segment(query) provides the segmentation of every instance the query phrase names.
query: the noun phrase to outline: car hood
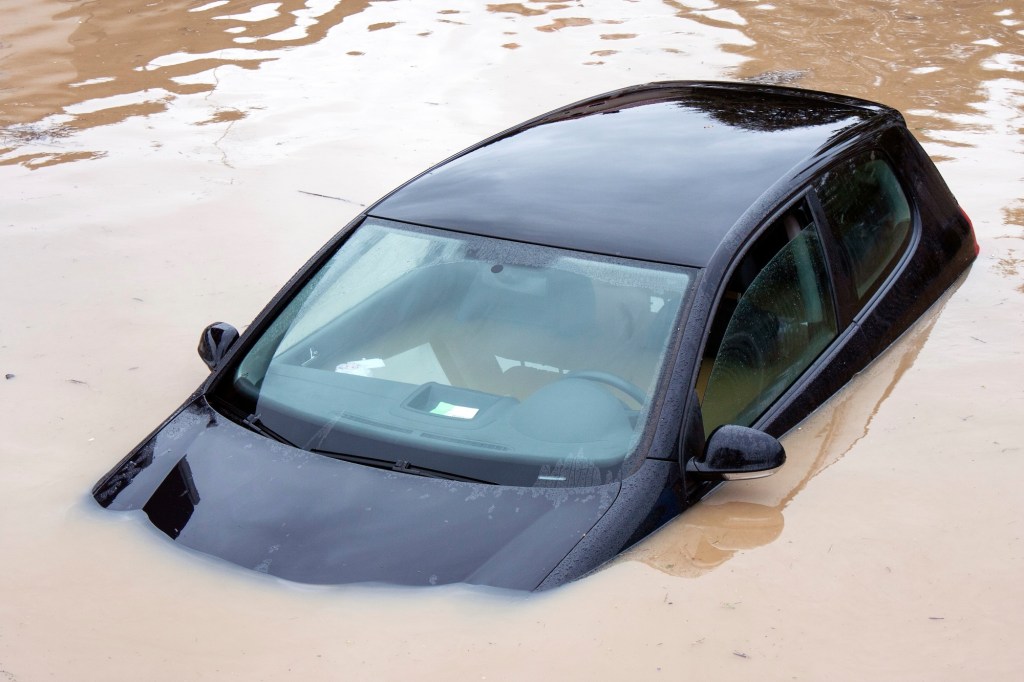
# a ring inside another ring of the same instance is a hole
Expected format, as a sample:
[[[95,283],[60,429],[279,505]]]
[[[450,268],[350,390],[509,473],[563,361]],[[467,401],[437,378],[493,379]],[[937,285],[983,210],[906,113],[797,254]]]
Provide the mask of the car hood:
[[[100,505],[117,511],[142,510],[156,527],[181,544],[250,569],[301,582],[331,584],[368,581],[415,585],[464,582],[533,590],[607,511],[619,492],[619,482],[580,488],[521,488],[450,481],[366,467],[293,448],[251,432],[214,411],[201,397],[178,413],[99,482],[92,493]]]

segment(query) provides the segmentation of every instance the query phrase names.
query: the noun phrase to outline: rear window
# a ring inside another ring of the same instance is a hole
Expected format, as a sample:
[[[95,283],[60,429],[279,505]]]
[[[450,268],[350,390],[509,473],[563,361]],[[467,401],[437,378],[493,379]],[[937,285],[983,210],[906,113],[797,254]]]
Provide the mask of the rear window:
[[[878,289],[892,270],[907,246],[911,232],[911,212],[909,203],[892,168],[877,152],[872,151],[845,161],[828,171],[819,182],[817,189],[840,251],[841,265],[851,280],[858,308],[862,307]]]

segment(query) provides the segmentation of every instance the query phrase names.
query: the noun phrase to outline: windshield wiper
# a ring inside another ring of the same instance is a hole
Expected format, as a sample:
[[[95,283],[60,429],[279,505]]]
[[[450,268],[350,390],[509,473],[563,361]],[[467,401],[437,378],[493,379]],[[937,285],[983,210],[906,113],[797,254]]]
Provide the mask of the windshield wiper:
[[[404,460],[400,460],[394,463],[392,470],[427,477],[466,482],[493,485],[493,482],[459,475],[447,472],[414,466]]]
[[[340,460],[393,471],[426,477],[465,482],[493,485],[493,482],[459,475],[447,472],[415,466],[404,460],[395,461],[382,459],[371,458],[328,451],[313,449],[312,452],[328,457]]]
[[[365,457],[311,448],[307,451],[332,458],[373,467],[426,477],[465,482],[493,485],[493,482],[459,475],[447,472],[415,466],[404,460],[395,461]],[[289,446],[299,448],[299,446],[272,430],[263,423],[258,413],[253,413],[238,422],[256,433]]]
[[[262,422],[259,414],[254,413],[243,419],[240,423],[253,431],[268,438],[296,448],[295,444],[269,428]]]

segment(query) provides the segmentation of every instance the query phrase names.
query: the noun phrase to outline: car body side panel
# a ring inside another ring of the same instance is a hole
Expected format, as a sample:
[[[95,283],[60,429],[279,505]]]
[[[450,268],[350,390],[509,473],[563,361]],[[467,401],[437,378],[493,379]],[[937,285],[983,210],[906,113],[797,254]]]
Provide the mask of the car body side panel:
[[[521,589],[548,588],[587,574],[717,485],[718,481],[686,481],[678,461],[681,414],[695,414],[694,380],[707,329],[731,266],[778,209],[807,188],[817,173],[840,156],[882,143],[914,198],[919,224],[908,254],[872,302],[758,424],[777,436],[803,419],[895,340],[963,273],[975,256],[973,234],[933,164],[906,130],[899,114],[887,107],[826,94],[747,85],[679,82],[639,86],[596,97],[546,114],[482,142],[421,174],[366,210],[320,249],[268,304],[191,399],[98,483],[93,494],[103,507],[140,511],[176,542],[249,568],[297,581],[324,583],[374,581],[407,584],[477,583]],[[689,319],[673,346],[641,445],[623,467],[623,481],[585,488],[519,488],[446,481],[361,466],[289,447],[255,434],[212,409],[203,396],[229,377],[233,357],[246,352],[272,319],[368,214],[414,223],[614,255],[705,267],[681,320]],[[672,168],[672,153],[702,153],[698,143],[709,143],[721,174],[732,164],[742,171],[752,153],[762,154],[741,192],[731,192],[726,178],[716,183],[709,166]],[[611,122],[652,124],[644,114],[673,115],[676,124],[695,116],[673,135],[674,149],[660,148],[660,139],[636,128],[613,140]],[[669,179],[652,185],[651,175],[667,166]],[[544,133],[557,130],[580,134],[546,140]],[[611,156],[604,169],[592,163],[595,154]],[[672,112],[666,105],[682,98],[689,103]],[[611,210],[606,198],[613,198],[627,210]],[[530,160],[531,145],[544,151]]]
[[[763,418],[764,429],[774,435],[780,435],[798,423],[864,368],[910,327],[967,269],[976,256],[973,232],[930,160],[907,131],[897,128],[889,131],[877,141],[889,155],[906,187],[919,219],[918,233],[912,237],[907,254],[879,292],[855,318],[851,329],[842,337],[840,347],[821,360],[795,388],[792,397],[780,404]]]
[[[541,584],[538,589],[547,589],[577,579],[599,567],[631,545],[652,532],[682,511],[684,498],[682,491],[679,466],[673,461],[647,459],[639,471],[623,481],[619,496],[614,505]]]
[[[781,400],[759,420],[758,427],[778,437],[803,419],[862,370],[904,332],[963,274],[975,257],[975,243],[972,230],[933,164],[911,135],[901,126],[887,126],[858,141],[842,154],[854,154],[870,149],[884,149],[904,185],[915,212],[915,233],[897,267],[879,291],[854,318],[850,325]],[[821,229],[827,236],[827,224],[821,224]]]
[[[788,172],[756,199],[723,237],[704,270],[694,294],[687,322],[680,341],[679,364],[685,366],[685,372],[680,372],[666,389],[667,398],[680,409],[673,415],[663,415],[658,427],[659,432],[672,427],[679,436],[681,416],[699,408],[694,390],[699,364],[690,360],[702,356],[711,321],[732,269],[742,257],[746,249],[777,216],[777,212],[805,193],[816,173],[839,157],[859,147],[863,139],[869,139],[887,127],[904,125],[902,117],[896,110],[882,109],[874,118],[854,129],[847,130],[829,140],[828,144]],[[693,500],[706,492],[718,482],[688,481],[684,472],[684,486]],[[666,451],[652,452],[651,457],[688,456],[677,447],[670,453]],[[787,400],[792,391],[781,399]]]

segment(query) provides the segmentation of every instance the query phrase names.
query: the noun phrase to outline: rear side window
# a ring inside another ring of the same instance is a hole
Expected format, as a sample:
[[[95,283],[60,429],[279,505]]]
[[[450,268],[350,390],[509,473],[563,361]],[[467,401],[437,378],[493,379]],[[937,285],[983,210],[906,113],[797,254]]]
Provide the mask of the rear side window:
[[[897,262],[908,244],[911,231],[911,210],[906,196],[889,164],[875,152],[869,152],[843,162],[828,171],[819,182],[817,189],[841,255],[841,265],[851,280],[858,309],[862,307],[880,286]]]

